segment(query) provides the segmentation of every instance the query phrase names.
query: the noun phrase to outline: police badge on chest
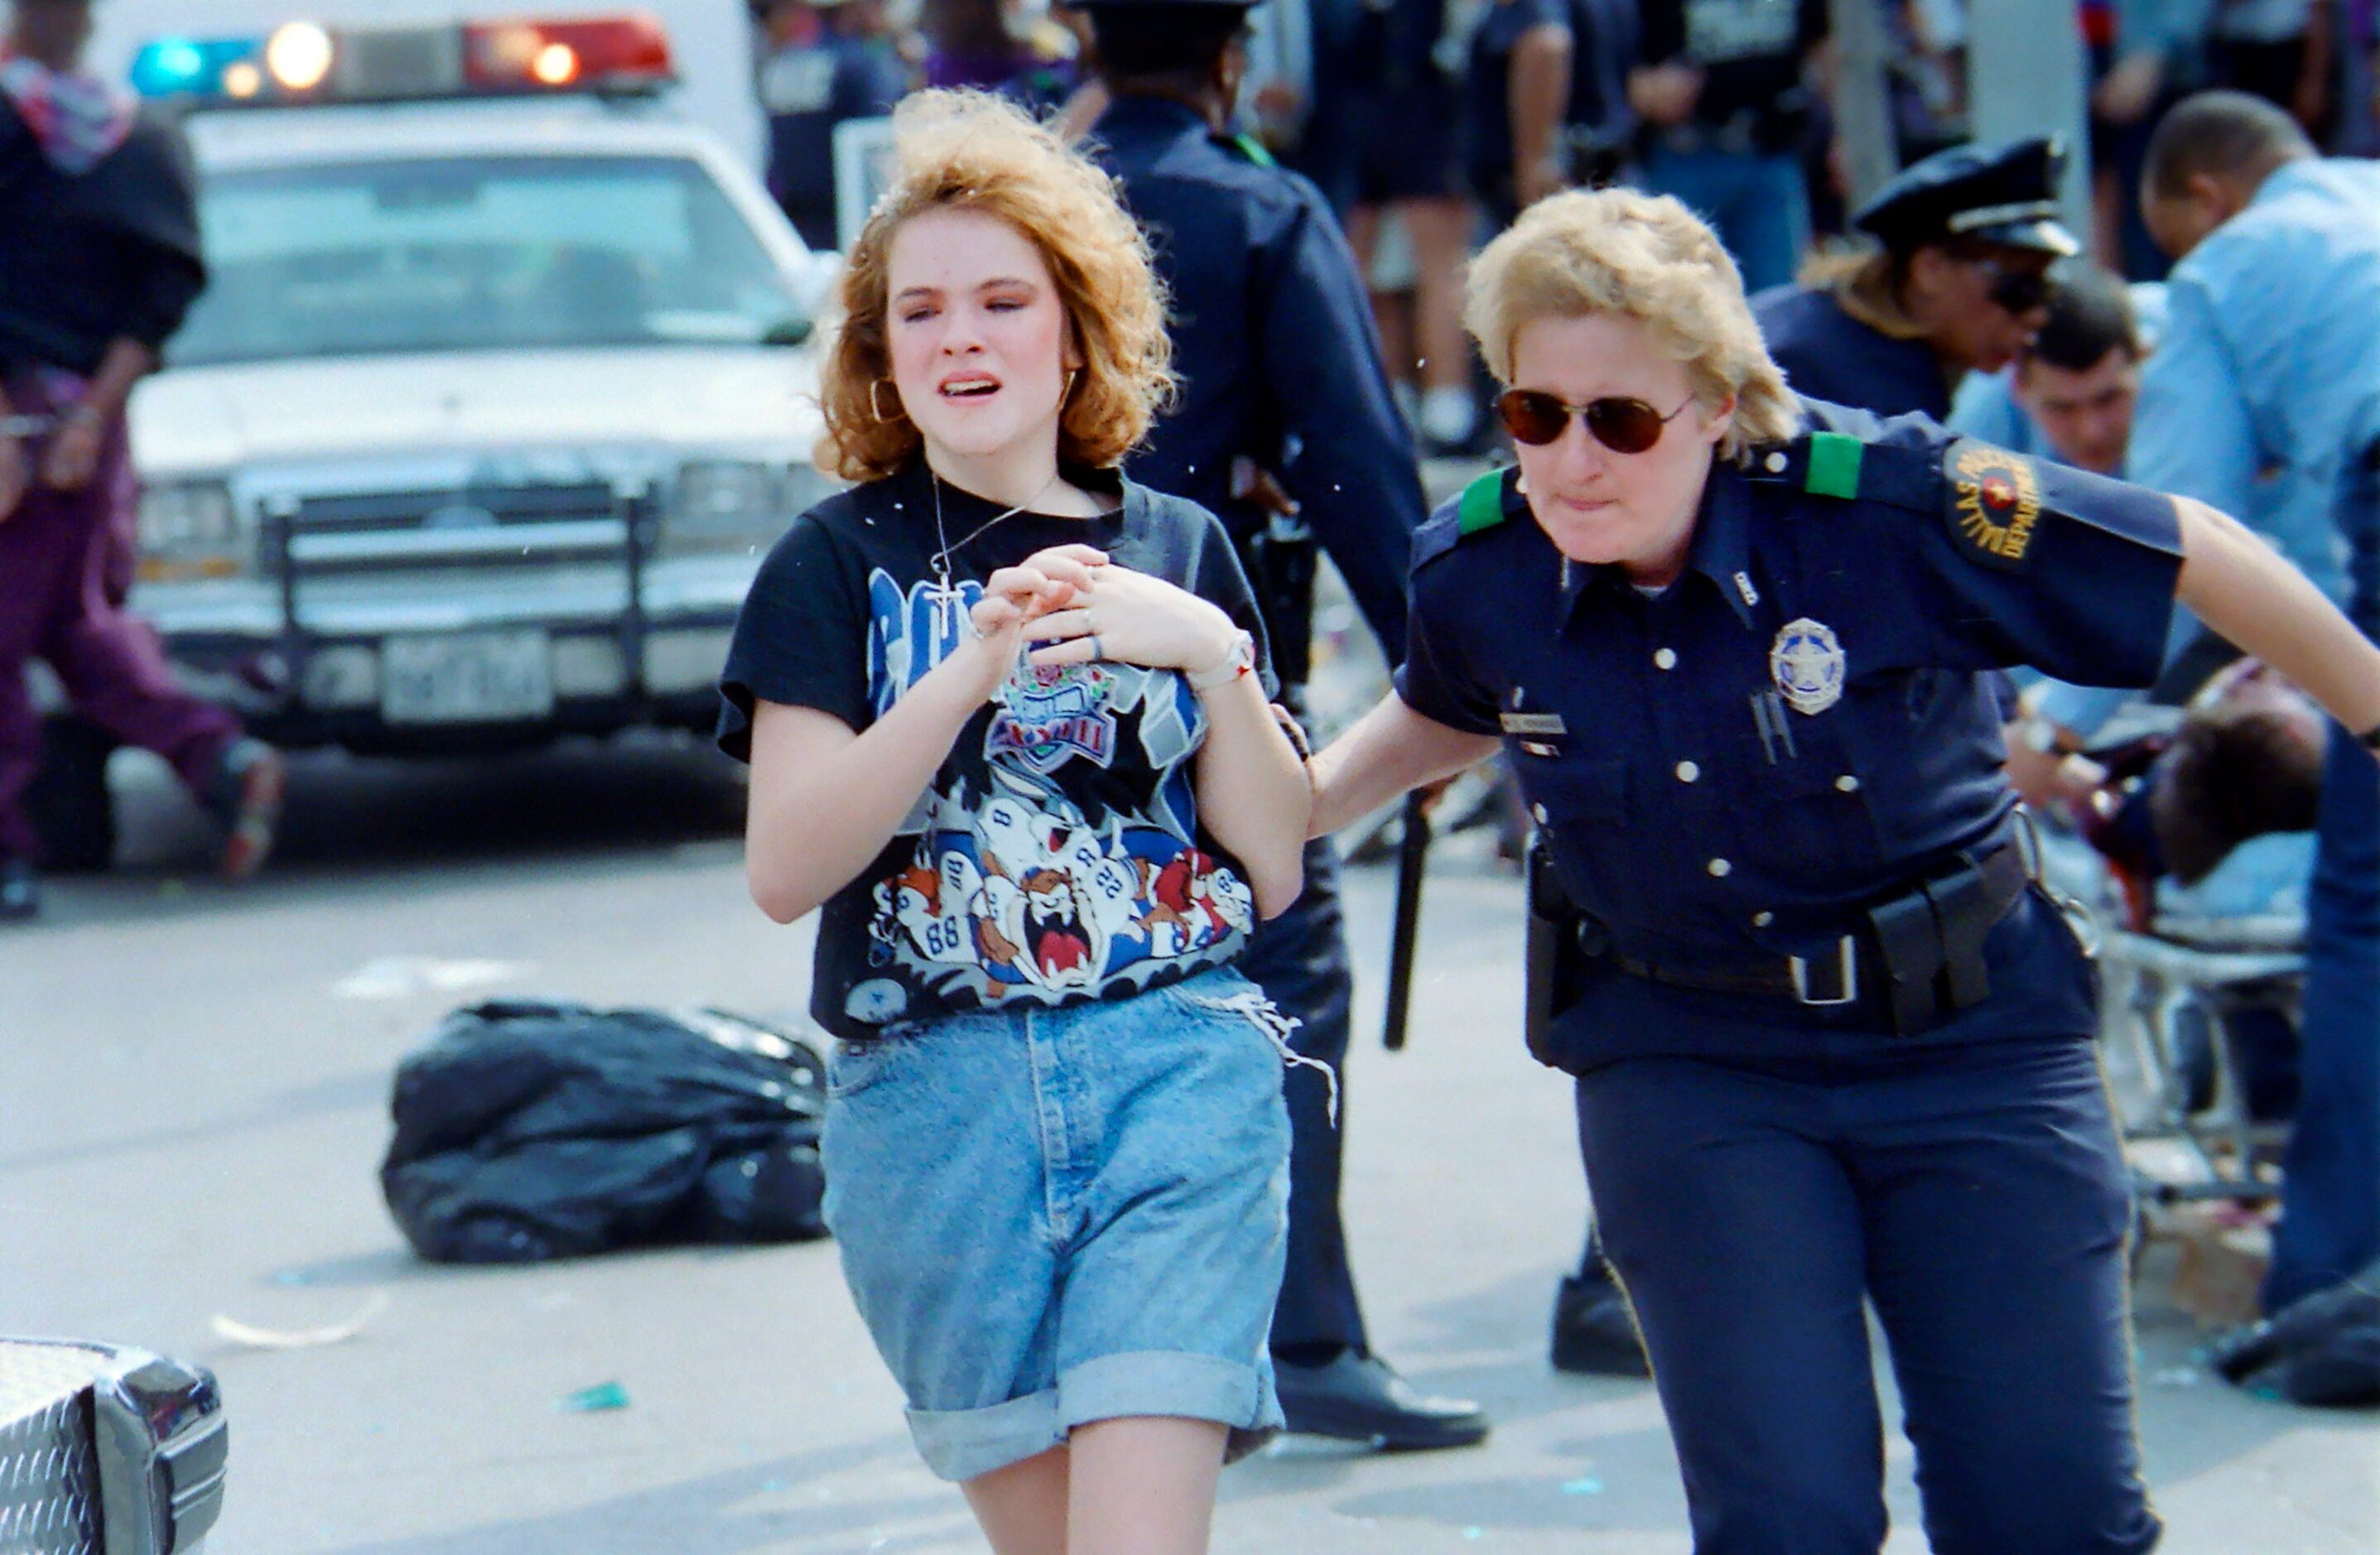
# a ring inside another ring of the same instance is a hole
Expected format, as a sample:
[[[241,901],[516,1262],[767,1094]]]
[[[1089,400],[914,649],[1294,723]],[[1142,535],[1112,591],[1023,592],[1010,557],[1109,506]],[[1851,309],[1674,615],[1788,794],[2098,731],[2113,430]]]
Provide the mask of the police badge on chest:
[[[1834,706],[1841,698],[1845,671],[1845,655],[1838,637],[1828,626],[1809,617],[1799,617],[1780,627],[1769,654],[1770,674],[1778,694],[1798,713],[1814,716]]]

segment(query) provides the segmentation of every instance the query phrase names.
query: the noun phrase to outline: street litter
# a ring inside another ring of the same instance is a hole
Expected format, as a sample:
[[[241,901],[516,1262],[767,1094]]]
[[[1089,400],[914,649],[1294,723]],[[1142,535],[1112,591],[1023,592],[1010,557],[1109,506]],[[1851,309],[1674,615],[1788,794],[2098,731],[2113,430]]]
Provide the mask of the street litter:
[[[1598,1495],[1604,1492],[1605,1486],[1599,1478],[1589,1476],[1573,1479],[1561,1486],[1562,1492],[1567,1495]]]
[[[600,1010],[576,1003],[505,1000],[450,1013],[432,1038],[400,1064],[390,1106],[396,1128],[380,1172],[383,1196],[405,1237],[424,1259],[472,1263],[528,1262],[665,1242],[753,1243],[821,1237],[823,1181],[816,1143],[824,1110],[824,1063],[809,1046],[758,1022],[715,1011]]]
[[[631,1402],[625,1387],[617,1381],[610,1381],[572,1393],[557,1403],[556,1410],[567,1413],[585,1413],[615,1411],[628,1408]]]
[[[287,1330],[272,1329],[248,1324],[220,1313],[212,1315],[210,1325],[216,1335],[226,1342],[260,1349],[285,1350],[335,1345],[355,1338],[387,1307],[388,1299],[384,1293],[374,1292],[356,1314],[344,1322],[308,1329]]]
[[[339,998],[360,1000],[389,1000],[432,992],[449,993],[474,987],[487,986],[517,978],[532,969],[523,965],[492,960],[445,960],[419,956],[376,957],[334,985],[333,991]]]

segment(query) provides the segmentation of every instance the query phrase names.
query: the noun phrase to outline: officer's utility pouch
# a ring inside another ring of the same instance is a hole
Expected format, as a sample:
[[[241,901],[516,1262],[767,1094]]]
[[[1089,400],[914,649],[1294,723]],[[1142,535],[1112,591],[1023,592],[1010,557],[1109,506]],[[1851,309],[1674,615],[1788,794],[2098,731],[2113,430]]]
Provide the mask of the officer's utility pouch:
[[[1973,854],[1961,854],[1957,866],[1868,909],[1867,916],[1887,976],[1894,1029],[1900,1035],[1915,1035],[1986,999],[1991,990],[1984,949],[1991,932],[2023,891],[2027,877],[2018,848],[2003,846],[1979,861]]]
[[[1870,907],[1868,915],[1885,966],[1894,1030],[1900,1035],[1914,1034],[1934,1024],[1938,1007],[1937,978],[1943,966],[1943,944],[1929,897],[1923,887]]]
[[[1525,1039],[1531,1055],[1551,1067],[1561,1066],[1552,1035],[1555,1022],[1582,998],[1588,979],[1598,968],[1604,948],[1601,928],[1579,910],[1563,892],[1543,835],[1531,839],[1525,868],[1527,907],[1525,981]]]

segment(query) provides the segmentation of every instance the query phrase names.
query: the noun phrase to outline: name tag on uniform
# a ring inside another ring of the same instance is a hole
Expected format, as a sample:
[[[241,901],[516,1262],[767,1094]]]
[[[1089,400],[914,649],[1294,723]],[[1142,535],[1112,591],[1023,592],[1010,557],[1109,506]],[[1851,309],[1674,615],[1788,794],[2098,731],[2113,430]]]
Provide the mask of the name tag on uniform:
[[[1548,713],[1528,713],[1507,711],[1500,715],[1500,727],[1505,735],[1518,736],[1530,735],[1536,736],[1567,735],[1566,725],[1560,715]]]

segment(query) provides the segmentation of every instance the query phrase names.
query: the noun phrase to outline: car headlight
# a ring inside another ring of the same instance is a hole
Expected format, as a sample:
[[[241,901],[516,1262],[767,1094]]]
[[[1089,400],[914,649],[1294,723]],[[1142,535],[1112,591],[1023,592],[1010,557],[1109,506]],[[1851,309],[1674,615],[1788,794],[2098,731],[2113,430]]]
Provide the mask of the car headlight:
[[[219,480],[160,483],[143,490],[139,507],[140,576],[144,582],[237,576],[249,570],[253,555],[253,528],[241,513],[226,484]]]
[[[828,492],[829,482],[808,466],[776,466],[757,461],[716,460],[690,462],[681,468],[658,548],[663,555],[759,550],[774,540],[795,516]]]

